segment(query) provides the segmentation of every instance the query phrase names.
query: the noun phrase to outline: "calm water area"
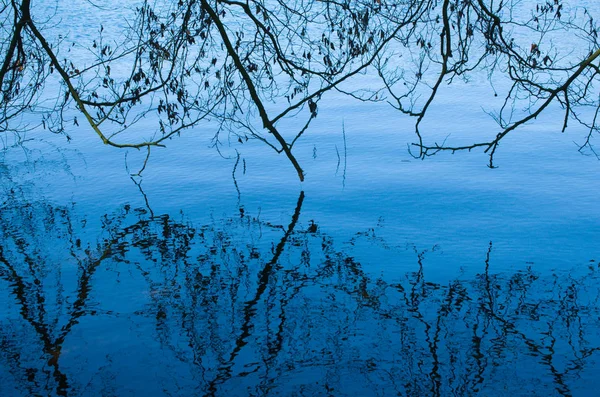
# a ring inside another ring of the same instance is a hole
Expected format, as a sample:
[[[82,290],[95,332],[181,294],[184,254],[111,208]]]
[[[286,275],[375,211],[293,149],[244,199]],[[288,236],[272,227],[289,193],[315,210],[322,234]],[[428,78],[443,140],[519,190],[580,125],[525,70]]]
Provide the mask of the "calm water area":
[[[366,104],[333,93],[321,101],[318,116],[295,150],[307,177],[301,184],[288,161],[257,140],[211,148],[214,125],[202,124],[152,152],[142,177],[130,177],[142,167],[146,153],[103,146],[87,125],[70,127],[71,141],[39,130],[23,134],[24,143],[16,145],[13,135],[2,136],[4,149],[0,153],[0,396],[473,396],[594,396],[600,387],[600,205],[600,163],[595,156],[578,153],[576,145],[587,133],[576,125],[561,134],[562,112],[552,109],[502,142],[496,160],[497,169],[487,168],[487,156],[479,151],[437,155],[421,161],[410,156],[406,146],[414,141],[413,120],[397,113],[385,103]],[[424,125],[431,141],[449,139],[472,141],[497,132],[496,123],[483,111],[499,103],[488,83],[477,80],[445,87]],[[74,32],[88,10],[84,0],[73,3]],[[105,17],[91,13],[89,23]]]

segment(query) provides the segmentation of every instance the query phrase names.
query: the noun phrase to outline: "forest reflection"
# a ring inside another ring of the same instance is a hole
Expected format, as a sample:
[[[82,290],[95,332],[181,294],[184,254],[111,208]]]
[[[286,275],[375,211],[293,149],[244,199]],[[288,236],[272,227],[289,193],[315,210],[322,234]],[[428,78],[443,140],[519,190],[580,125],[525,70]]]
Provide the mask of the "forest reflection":
[[[148,208],[123,208],[102,218],[100,229],[91,231],[72,206],[62,207],[28,197],[20,189],[10,188],[0,209],[0,301],[3,305],[0,328],[0,395],[122,395],[147,393],[170,395],[395,395],[418,396],[493,394],[569,395],[588,390],[598,369],[600,284],[595,261],[586,269],[559,275],[539,273],[528,267],[510,274],[494,274],[489,271],[494,246],[482,254],[482,272],[475,277],[451,280],[443,284],[427,280],[427,251],[414,250],[414,270],[392,281],[370,273],[368,265],[354,259],[351,247],[387,244],[368,232],[358,232],[350,242],[336,241],[311,221],[301,221],[304,192],[300,193],[287,224],[274,224],[244,210],[205,225],[193,225],[184,218],[153,214]]]

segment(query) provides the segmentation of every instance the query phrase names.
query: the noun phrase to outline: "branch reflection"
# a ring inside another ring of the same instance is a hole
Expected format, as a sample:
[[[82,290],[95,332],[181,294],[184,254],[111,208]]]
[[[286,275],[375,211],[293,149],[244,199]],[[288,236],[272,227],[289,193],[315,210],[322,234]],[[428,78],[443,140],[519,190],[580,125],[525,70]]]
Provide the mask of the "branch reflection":
[[[589,391],[598,368],[600,291],[596,262],[590,262],[590,268],[562,275],[540,273],[529,268],[509,274],[492,274],[493,245],[482,256],[482,272],[472,279],[454,279],[442,284],[428,280],[427,257],[439,254],[436,248],[415,252],[414,270],[393,280],[373,275],[368,264],[355,260],[354,250],[386,245],[386,241],[358,232],[349,245],[336,241],[312,221],[302,221],[303,191],[299,196],[287,227],[260,219],[242,210],[237,215],[200,226],[166,215],[155,216],[145,209],[125,208],[104,216],[97,230],[78,217],[75,206],[59,207],[42,200],[24,200],[22,194],[14,191],[0,208],[0,302],[4,308],[0,321],[0,390],[3,395],[120,395],[161,390],[168,395],[473,395],[479,393],[543,393],[566,395]]]

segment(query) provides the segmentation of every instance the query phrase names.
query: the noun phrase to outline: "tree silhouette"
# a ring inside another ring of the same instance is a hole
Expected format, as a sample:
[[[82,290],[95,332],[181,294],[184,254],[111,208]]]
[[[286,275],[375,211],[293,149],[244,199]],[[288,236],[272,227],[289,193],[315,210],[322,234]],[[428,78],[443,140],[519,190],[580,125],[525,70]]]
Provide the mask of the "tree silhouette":
[[[365,101],[387,101],[396,109],[415,118],[417,158],[441,152],[483,148],[489,155],[491,168],[498,144],[507,135],[557,104],[564,110],[563,131],[571,119],[586,127],[589,132],[581,147],[592,148],[592,139],[597,130],[598,97],[595,93],[599,51],[596,22],[587,10],[558,0],[525,4],[479,0],[379,1],[280,1],[191,0],[142,2],[132,10],[123,10],[128,23],[100,26],[81,41],[74,41],[51,27],[52,18],[35,12],[30,0],[3,0],[0,7],[2,26],[0,82],[0,130],[17,132],[40,127],[66,134],[66,125],[83,117],[103,143],[122,148],[151,148],[165,145],[165,141],[205,121],[214,127],[214,145],[227,141],[257,139],[288,158],[302,181],[305,175],[292,150],[319,112],[319,99],[335,90]],[[494,116],[500,128],[492,139],[461,146],[425,142],[421,124],[443,87],[476,74],[486,74],[493,84],[498,78],[508,82],[503,104]],[[132,128],[144,118],[152,121],[150,130]],[[378,76],[379,83],[364,79],[364,74]]]

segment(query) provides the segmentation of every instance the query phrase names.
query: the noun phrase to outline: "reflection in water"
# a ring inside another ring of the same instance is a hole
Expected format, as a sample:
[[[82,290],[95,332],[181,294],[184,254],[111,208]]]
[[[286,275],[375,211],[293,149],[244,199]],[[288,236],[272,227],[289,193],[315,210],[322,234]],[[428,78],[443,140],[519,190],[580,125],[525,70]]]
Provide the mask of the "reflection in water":
[[[427,256],[439,254],[435,249],[415,252],[414,271],[392,280],[370,274],[368,264],[356,262],[354,252],[387,243],[363,232],[347,243],[337,242],[313,222],[302,222],[300,215],[305,194],[301,192],[288,225],[274,224],[249,214],[241,206],[238,215],[195,226],[181,218],[154,215],[147,209],[124,208],[102,218],[100,230],[90,230],[85,219],[78,219],[74,207],[56,207],[44,201],[28,201],[18,189],[9,190],[0,210],[0,388],[1,395],[124,395],[145,393],[171,395],[470,395],[478,394],[567,395],[590,392],[597,370],[600,284],[596,265],[570,274],[540,274],[529,268],[510,274],[494,274],[489,271],[493,245],[482,256],[483,272],[472,279],[455,279],[443,284],[427,281]]]

